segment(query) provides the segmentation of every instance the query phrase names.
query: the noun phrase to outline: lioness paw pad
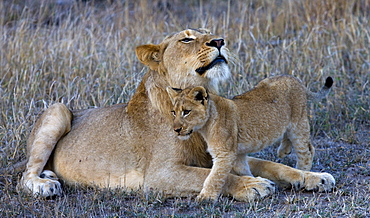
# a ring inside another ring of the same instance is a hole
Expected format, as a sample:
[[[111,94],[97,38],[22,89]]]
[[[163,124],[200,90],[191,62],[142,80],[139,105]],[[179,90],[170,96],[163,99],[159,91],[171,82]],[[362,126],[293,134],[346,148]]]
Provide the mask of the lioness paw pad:
[[[31,192],[35,197],[48,197],[59,196],[62,194],[62,190],[60,182],[58,180],[57,176],[52,171],[46,170],[40,174],[40,177],[36,177],[28,179],[23,181],[23,183],[27,190]]]
[[[33,181],[33,182],[30,180],[25,184],[26,186],[32,193],[35,197],[47,197],[58,196],[62,194],[61,184],[57,181],[48,179],[38,179],[37,181]]]

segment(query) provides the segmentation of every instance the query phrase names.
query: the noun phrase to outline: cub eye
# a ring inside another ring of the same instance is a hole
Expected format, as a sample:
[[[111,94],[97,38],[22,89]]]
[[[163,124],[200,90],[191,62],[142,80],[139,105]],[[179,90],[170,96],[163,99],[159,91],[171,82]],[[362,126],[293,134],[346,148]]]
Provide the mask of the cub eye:
[[[195,39],[192,38],[186,38],[179,40],[184,43],[189,43]]]
[[[183,112],[183,116],[186,116],[190,114],[191,110],[184,110]]]
[[[171,112],[174,117],[176,117],[176,112],[175,111],[171,111]]]

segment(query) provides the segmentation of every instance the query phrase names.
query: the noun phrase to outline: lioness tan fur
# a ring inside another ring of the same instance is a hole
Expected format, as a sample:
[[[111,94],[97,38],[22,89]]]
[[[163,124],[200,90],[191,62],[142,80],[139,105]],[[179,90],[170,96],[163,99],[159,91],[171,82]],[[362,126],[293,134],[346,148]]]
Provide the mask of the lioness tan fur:
[[[199,134],[195,133],[187,141],[179,140],[172,130],[171,118],[167,112],[171,110],[172,105],[165,88],[169,86],[183,88],[190,86],[203,86],[215,93],[219,82],[226,82],[230,74],[228,63],[232,60],[222,37],[213,35],[208,31],[202,29],[196,30],[189,29],[167,36],[159,45],[150,44],[137,47],[136,52],[138,59],[150,68],[143,78],[131,100],[126,104],[121,104],[100,108],[72,111],[62,104],[54,104],[43,113],[34,126],[27,143],[28,162],[18,187],[37,196],[61,195],[62,191],[59,178],[67,184],[76,184],[103,187],[151,190],[156,190],[172,196],[186,196],[199,194],[205,180],[211,171],[212,159],[207,150],[207,145]],[[251,200],[269,195],[274,191],[273,181],[307,189],[330,190],[334,185],[334,179],[328,173],[316,173],[298,170],[284,165],[258,159],[250,158],[248,162],[253,175],[262,177],[240,176],[229,173],[222,191],[223,195],[229,195],[241,201]]]
[[[279,76],[265,79],[258,84],[255,88],[230,100],[207,92],[205,88],[201,86],[187,88],[183,90],[168,87],[167,91],[174,106],[172,112],[174,118],[173,127],[179,138],[185,140],[189,138],[194,131],[200,132],[208,145],[208,149],[213,159],[213,166],[211,172],[205,181],[203,188],[198,197],[199,200],[216,200],[221,193],[224,184],[227,177],[227,173],[232,172],[238,175],[252,176],[246,158],[247,153],[257,152],[279,140],[285,136],[290,143],[281,144],[279,151],[290,151],[292,145],[297,153],[297,169],[311,170],[314,150],[310,142],[310,130],[306,107],[307,96],[325,96],[332,85],[333,80],[329,76],[326,83],[319,93],[313,93],[309,91],[295,78],[291,76]]]

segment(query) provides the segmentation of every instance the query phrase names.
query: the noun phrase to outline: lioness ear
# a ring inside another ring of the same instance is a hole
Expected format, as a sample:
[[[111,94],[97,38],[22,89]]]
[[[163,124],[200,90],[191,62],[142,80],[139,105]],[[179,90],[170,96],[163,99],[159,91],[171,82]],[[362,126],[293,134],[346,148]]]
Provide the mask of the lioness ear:
[[[200,102],[202,105],[206,105],[204,104],[207,103],[208,98],[208,94],[206,89],[204,87],[200,86],[193,88],[189,94],[189,95],[193,96],[193,99]]]
[[[161,62],[160,53],[160,47],[159,45],[149,44],[147,45],[142,45],[137,47],[136,50],[136,55],[139,60],[144,64],[150,67],[151,70],[157,70],[160,60]]]
[[[182,91],[181,89],[173,88],[169,86],[166,88],[166,90],[169,96],[172,103],[173,105],[174,103],[174,98]]]

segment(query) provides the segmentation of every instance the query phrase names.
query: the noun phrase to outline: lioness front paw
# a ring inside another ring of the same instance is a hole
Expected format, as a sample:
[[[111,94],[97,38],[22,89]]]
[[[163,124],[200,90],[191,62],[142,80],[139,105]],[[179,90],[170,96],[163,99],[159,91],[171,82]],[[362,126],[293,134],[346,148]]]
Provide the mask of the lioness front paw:
[[[330,191],[334,188],[336,183],[334,178],[331,174],[327,173],[306,172],[305,172],[304,177],[304,186],[303,188],[308,191],[316,191],[321,192],[326,191]]]
[[[253,201],[257,199],[261,199],[273,194],[275,191],[275,184],[271,181],[267,179],[259,177],[253,177],[243,176],[246,181],[243,181],[243,184],[241,189],[236,193],[233,196],[236,200],[249,202]]]
[[[22,178],[21,183],[21,184],[26,191],[30,192],[36,197],[47,197],[58,196],[62,194],[62,190],[61,185],[58,181],[58,179],[55,174],[52,171],[46,170],[45,171],[41,173],[40,177],[24,178]]]

